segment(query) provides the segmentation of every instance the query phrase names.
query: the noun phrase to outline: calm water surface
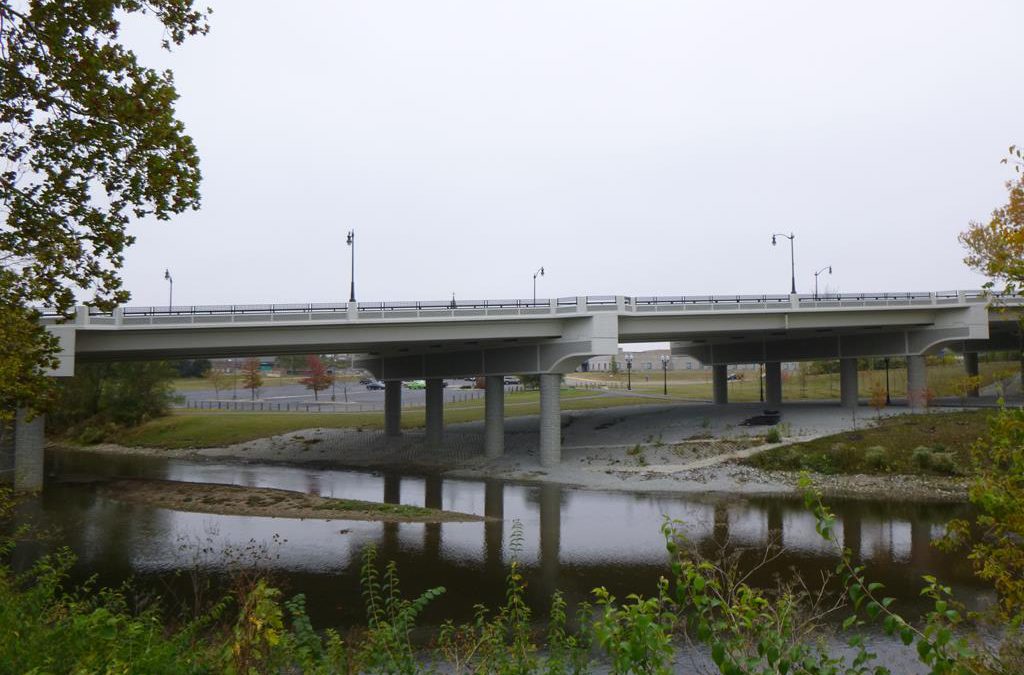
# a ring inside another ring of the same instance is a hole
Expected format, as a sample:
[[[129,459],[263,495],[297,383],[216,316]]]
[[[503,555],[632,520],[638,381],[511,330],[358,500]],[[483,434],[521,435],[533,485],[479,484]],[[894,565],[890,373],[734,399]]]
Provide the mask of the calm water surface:
[[[746,550],[744,564],[760,558],[769,538],[783,541],[784,554],[757,574],[754,582],[765,585],[796,568],[812,579],[835,565],[836,553],[815,532],[814,521],[799,499],[772,497],[687,496],[635,494],[494,481],[458,480],[407,474],[136,457],[112,457],[84,452],[61,451],[48,456],[48,487],[40,498],[25,505],[22,515],[59,526],[78,558],[76,577],[98,576],[100,583],[112,585],[129,578],[182,602],[189,596],[188,572],[198,567],[214,573],[225,571],[225,556],[254,545],[265,552],[264,564],[288,593],[306,593],[309,612],[317,625],[350,625],[364,620],[358,582],[361,551],[375,544],[382,558],[395,560],[408,594],[441,584],[448,592],[430,608],[424,620],[467,619],[476,603],[495,606],[502,602],[507,564],[514,554],[525,565],[529,602],[543,615],[556,588],[562,590],[570,604],[588,599],[592,588],[603,585],[620,597],[632,592],[651,594],[659,576],[667,574],[666,555],[659,527],[664,516],[682,520],[686,535],[709,555],[723,543]],[[121,503],[98,495],[95,482],[77,482],[92,477],[140,477],[279,488],[322,495],[417,505],[501,517],[500,521],[427,525],[208,515]],[[929,545],[949,519],[968,514],[963,505],[845,500],[830,503],[841,519],[836,535],[867,564],[871,578],[883,582],[907,613],[922,607],[918,594],[923,574],[938,574],[972,608],[992,602],[991,591],[975,580],[964,557],[944,555]],[[521,523],[521,551],[512,552],[513,522]],[[22,551],[25,561],[35,552]]]

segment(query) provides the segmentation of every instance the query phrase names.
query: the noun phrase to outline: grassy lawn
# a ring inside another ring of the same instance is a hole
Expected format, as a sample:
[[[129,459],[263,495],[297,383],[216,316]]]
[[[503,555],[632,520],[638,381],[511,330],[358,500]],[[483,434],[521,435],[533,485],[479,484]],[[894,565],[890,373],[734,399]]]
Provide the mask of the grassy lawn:
[[[969,464],[969,448],[987,430],[986,421],[993,411],[978,410],[965,412],[900,415],[882,419],[876,427],[846,432],[769,450],[743,461],[747,465],[765,469],[800,471],[809,470],[827,474],[880,474],[891,473],[912,474],[919,473],[953,475],[965,473]]]
[[[344,428],[383,429],[383,412],[339,413],[249,412],[215,411],[182,411],[150,421],[134,428],[122,430],[109,441],[124,445],[175,449],[223,446],[310,428]],[[604,396],[582,390],[564,389],[561,393],[562,410],[579,410],[658,403],[658,398]],[[484,399],[477,400],[446,404],[444,417],[447,424],[483,420]],[[539,393],[535,391],[507,393],[505,415],[511,417],[539,414]],[[425,423],[425,410],[421,407],[402,410],[402,427],[406,429],[422,428]]]
[[[783,400],[818,400],[839,398],[839,373],[809,374],[785,371],[783,375]],[[668,376],[668,395],[680,398],[710,400],[712,396],[711,371],[678,371]],[[929,388],[939,397],[958,396],[957,385],[965,374],[961,364],[942,364],[927,366],[927,380]],[[744,379],[728,382],[729,401],[742,402],[759,401],[759,371],[738,371]],[[1015,362],[983,362],[978,365],[983,387],[1001,378],[1019,371],[1019,364]],[[588,372],[571,375],[569,381],[588,382],[596,386],[625,387],[627,377],[622,373],[613,375],[609,373]],[[661,372],[634,371],[632,378],[632,391],[643,393],[661,393],[663,386]],[[866,400],[874,386],[885,387],[885,370],[859,371],[859,394]],[[906,369],[891,367],[889,375],[889,390],[892,398],[906,397]],[[644,382],[645,372],[650,380]]]

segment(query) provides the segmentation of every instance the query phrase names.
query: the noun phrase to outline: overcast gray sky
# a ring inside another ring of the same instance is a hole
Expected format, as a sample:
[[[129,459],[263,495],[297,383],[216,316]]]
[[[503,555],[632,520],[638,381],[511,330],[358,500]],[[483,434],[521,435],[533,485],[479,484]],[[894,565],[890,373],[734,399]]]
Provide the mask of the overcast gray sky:
[[[197,142],[204,172],[203,208],[165,223],[137,222],[123,273],[134,304],[166,303],[165,266],[175,279],[175,304],[326,301],[348,299],[347,229],[357,230],[357,299],[529,298],[534,270],[543,265],[549,273],[537,284],[540,297],[586,294],[662,295],[789,292],[789,247],[771,247],[770,233],[795,231],[798,291],[810,292],[815,269],[831,264],[835,275],[820,277],[834,291],[978,288],[983,279],[965,269],[956,234],[1006,200],[1003,182],[1013,174],[999,163],[1009,144],[1023,142],[1024,3],[1019,0],[903,0],[899,2],[580,0],[576,1],[380,0],[289,3],[233,0],[212,3],[211,32],[168,55],[159,51],[153,25],[131,24],[127,36],[147,63],[175,70],[181,116]]]

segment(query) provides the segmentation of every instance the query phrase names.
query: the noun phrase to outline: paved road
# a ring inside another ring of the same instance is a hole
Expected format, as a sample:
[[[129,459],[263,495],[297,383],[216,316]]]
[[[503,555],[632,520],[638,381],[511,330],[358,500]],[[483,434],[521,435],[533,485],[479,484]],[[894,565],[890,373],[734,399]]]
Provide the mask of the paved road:
[[[318,404],[326,409],[349,410],[379,410],[383,408],[384,390],[368,390],[363,384],[353,383],[337,383],[332,389],[320,392],[317,400],[312,392],[299,384],[263,387],[258,391],[256,401],[282,408]],[[234,391],[228,390],[218,393],[212,389],[206,390],[177,392],[184,400],[185,407],[216,407],[218,400],[223,405],[232,405],[236,402],[247,404],[252,401],[249,390],[239,388]],[[460,380],[448,380],[448,385],[444,390],[445,402],[451,402],[483,398],[483,390],[461,387],[471,387],[471,382]],[[425,390],[402,389],[402,406],[422,406],[425,402]]]

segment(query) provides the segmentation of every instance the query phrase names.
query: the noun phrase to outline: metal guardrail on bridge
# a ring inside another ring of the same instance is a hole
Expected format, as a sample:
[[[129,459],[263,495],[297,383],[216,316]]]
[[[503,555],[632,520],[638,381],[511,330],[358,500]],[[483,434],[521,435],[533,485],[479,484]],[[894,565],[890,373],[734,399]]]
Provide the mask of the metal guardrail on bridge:
[[[519,299],[375,302],[353,303],[310,303],[160,306],[128,306],[108,313],[90,307],[88,313],[80,312],[78,321],[96,325],[192,324],[255,321],[330,320],[348,320],[394,318],[456,318],[480,316],[539,316],[602,311],[616,311],[628,313],[751,310],[814,309],[964,304],[995,301],[1018,305],[1023,298],[981,291],[942,291],[932,292],[775,295],[585,296],[530,300]],[[63,318],[55,312],[43,310],[45,322],[53,323]]]

